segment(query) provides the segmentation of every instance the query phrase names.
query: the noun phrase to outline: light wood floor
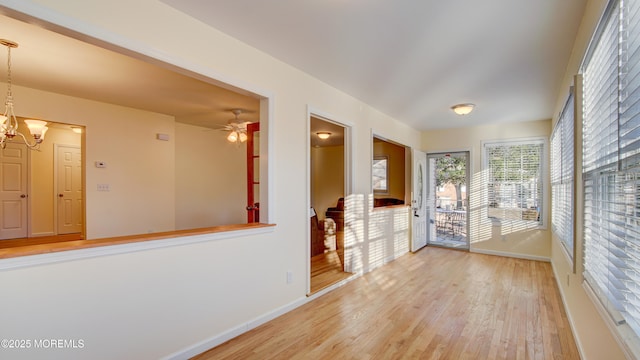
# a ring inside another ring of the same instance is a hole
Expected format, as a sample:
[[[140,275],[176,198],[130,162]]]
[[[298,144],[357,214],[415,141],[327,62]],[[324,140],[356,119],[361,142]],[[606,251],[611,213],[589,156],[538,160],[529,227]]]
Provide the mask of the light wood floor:
[[[439,248],[425,248],[415,254],[408,254],[276,319],[196,357],[198,359],[579,359],[578,353],[549,263],[478,254]]]
[[[310,293],[312,294],[351,276],[352,274],[344,272],[338,255],[336,251],[333,251],[311,257],[311,264]]]

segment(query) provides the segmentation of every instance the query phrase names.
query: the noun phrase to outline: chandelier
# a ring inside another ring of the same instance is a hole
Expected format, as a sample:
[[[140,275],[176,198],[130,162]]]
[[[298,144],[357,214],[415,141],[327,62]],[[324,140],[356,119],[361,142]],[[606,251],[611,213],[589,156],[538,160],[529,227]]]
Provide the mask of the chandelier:
[[[242,113],[242,109],[234,109],[232,111],[235,116],[235,118],[229,121],[227,125],[224,128],[225,131],[230,131],[227,137],[227,141],[234,143],[239,143],[247,141],[247,131],[246,126],[247,122],[242,121],[237,117]]]
[[[0,117],[0,147],[4,149],[8,141],[12,141],[17,136],[21,137],[25,145],[31,149],[38,149],[43,140],[47,129],[47,121],[29,119],[24,121],[30,132],[34,140],[31,144],[26,136],[22,133],[18,131],[18,121],[14,113],[14,108],[12,90],[11,63],[11,49],[18,47],[17,43],[10,40],[0,39],[0,43],[8,48],[7,63],[7,93],[5,103],[5,111]]]

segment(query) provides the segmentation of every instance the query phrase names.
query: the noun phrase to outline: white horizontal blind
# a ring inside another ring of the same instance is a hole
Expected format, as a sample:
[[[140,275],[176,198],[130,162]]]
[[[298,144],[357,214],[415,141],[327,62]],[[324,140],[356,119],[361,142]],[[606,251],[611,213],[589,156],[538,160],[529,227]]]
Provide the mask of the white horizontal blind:
[[[617,323],[621,325],[626,323],[635,334],[633,341],[638,345],[640,330],[640,121],[640,0],[623,0],[612,3],[599,29],[600,37],[594,41],[593,50],[584,68],[584,109],[583,128],[584,138],[583,149],[584,195],[585,277],[603,303],[608,307]]]
[[[640,112],[640,6],[637,1],[627,1],[624,10],[622,40],[620,59],[621,66],[620,73],[620,113],[619,117],[620,155],[624,168],[638,167],[638,157],[633,155],[640,154],[640,121],[638,117]]]
[[[584,71],[584,91],[583,114],[585,119],[591,119],[583,123],[583,148],[590,150],[583,153],[583,171],[591,171],[617,161],[617,143],[618,81],[618,9],[614,9],[603,28],[598,44],[591,56],[590,60]]]
[[[484,143],[485,171],[487,175],[488,203],[487,215],[491,218],[505,220],[521,220],[534,223],[541,224],[543,199],[542,170],[542,164],[544,153],[544,140],[530,140],[532,141]]]
[[[573,227],[574,219],[573,214],[574,210],[573,208],[574,136],[574,97],[573,92],[570,95],[553,132],[551,140],[551,176],[552,198],[552,229],[556,234],[566,248],[569,255],[573,258],[574,248],[574,234]]]

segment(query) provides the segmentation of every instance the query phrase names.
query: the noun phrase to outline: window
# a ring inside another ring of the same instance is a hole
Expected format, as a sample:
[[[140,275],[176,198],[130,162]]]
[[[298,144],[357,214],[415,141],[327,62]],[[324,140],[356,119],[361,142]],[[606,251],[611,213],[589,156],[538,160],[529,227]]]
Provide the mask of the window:
[[[373,161],[372,176],[373,188],[374,192],[379,193],[388,193],[388,157],[384,156],[376,156]]]
[[[572,91],[556,125],[551,137],[551,176],[552,210],[551,215],[552,229],[565,247],[570,257],[573,259],[574,249],[574,233],[573,229],[574,219],[573,199],[574,163],[574,95]]]
[[[638,356],[640,328],[640,114],[640,1],[611,1],[597,30],[582,68],[583,76],[583,165],[584,197],[584,274],[588,284],[612,316],[625,343]]]
[[[530,224],[542,225],[543,182],[542,167],[545,140],[541,138],[520,141],[488,142],[484,144],[484,170],[487,176],[488,217],[497,220],[511,220],[524,221]]]

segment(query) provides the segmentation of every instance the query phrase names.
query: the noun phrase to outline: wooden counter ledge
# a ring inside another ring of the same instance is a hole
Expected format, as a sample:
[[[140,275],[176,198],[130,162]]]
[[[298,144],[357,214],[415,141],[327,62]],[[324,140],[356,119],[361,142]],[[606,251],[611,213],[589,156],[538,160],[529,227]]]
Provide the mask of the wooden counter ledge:
[[[82,249],[124,244],[157,240],[186,236],[199,235],[251,229],[271,227],[276,225],[270,224],[253,223],[247,224],[227,225],[195,229],[172,231],[147,234],[125,236],[87,240],[79,240],[40,244],[16,245],[16,241],[12,241],[11,245],[3,245],[0,240],[0,259],[13,258],[17,257],[50,253]],[[32,238],[27,240],[32,243],[38,238]]]

